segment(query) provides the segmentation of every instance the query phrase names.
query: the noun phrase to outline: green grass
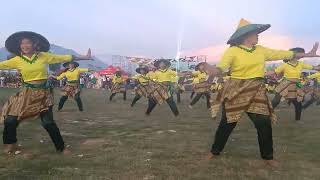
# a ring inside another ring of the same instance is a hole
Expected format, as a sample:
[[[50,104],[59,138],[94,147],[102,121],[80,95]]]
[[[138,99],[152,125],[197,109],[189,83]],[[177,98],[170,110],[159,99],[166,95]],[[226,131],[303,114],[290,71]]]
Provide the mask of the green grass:
[[[309,180],[320,179],[320,123],[318,107],[314,106],[304,112],[301,124],[294,121],[293,107],[281,107],[277,113],[280,119],[273,129],[275,156],[281,163],[281,168],[273,169],[264,165],[260,158],[255,129],[250,121],[245,116],[233,132],[223,153],[219,158],[208,162],[202,160],[210,148],[218,121],[211,119],[209,113],[206,109],[204,101],[199,102],[192,111],[187,108],[189,94],[184,95],[182,103],[178,105],[182,116],[175,118],[165,104],[157,107],[150,117],[145,117],[144,112],[146,108],[146,99],[141,99],[133,109],[129,106],[132,96],[128,98],[127,102],[123,102],[120,95],[116,96],[115,101],[111,103],[107,101],[107,91],[97,90],[86,90],[81,93],[85,109],[83,113],[78,112],[75,102],[71,100],[67,101],[64,112],[55,113],[55,118],[67,144],[71,146],[73,155],[67,157],[57,154],[47,134],[40,124],[40,120],[33,120],[22,123],[18,130],[18,139],[23,148],[33,152],[35,156],[31,161],[20,156],[11,157],[1,154],[0,159],[0,179],[83,179],[142,180],[180,180],[244,179],[265,180],[274,179]],[[4,103],[7,98],[17,90],[0,89],[0,102]],[[56,103],[59,98],[58,90],[55,96]]]

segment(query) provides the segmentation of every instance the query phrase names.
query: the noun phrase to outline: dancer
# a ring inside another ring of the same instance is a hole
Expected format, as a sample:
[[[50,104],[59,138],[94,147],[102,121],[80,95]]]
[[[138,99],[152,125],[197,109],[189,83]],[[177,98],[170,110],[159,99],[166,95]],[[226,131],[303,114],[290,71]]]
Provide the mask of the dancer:
[[[65,148],[65,144],[58,128],[53,118],[53,114],[52,110],[53,104],[53,97],[52,90],[48,88],[47,83],[48,76],[47,65],[64,62],[91,59],[91,55],[90,48],[87,55],[79,57],[68,55],[58,55],[47,53],[50,49],[50,45],[47,39],[41,35],[33,32],[24,31],[15,33],[7,39],[5,45],[8,51],[16,55],[17,56],[6,61],[0,62],[0,69],[17,69],[21,72],[23,80],[23,89],[19,92],[9,98],[2,108],[1,119],[4,123],[3,140],[5,147],[5,153],[11,154],[17,151],[17,135],[16,131],[19,124],[26,119],[33,118],[40,116],[42,125],[49,134],[54,144],[57,151],[66,154],[70,154],[69,150]]]
[[[136,103],[138,101],[142,98],[140,97],[148,97],[149,91],[149,82],[150,78],[148,75],[149,70],[147,66],[140,66],[140,67],[136,69],[137,75],[133,77],[137,84],[135,88],[134,87],[136,94],[131,104],[131,107],[133,107]]]
[[[177,79],[177,74],[176,72],[171,70],[170,67],[171,63],[167,60],[161,59],[162,60],[157,60],[154,64],[154,66],[158,69],[153,73],[149,76],[153,81],[151,86],[151,92],[146,113],[146,115],[150,115],[150,114],[157,104],[162,104],[164,100],[165,101],[167,102],[171,110],[175,116],[179,116],[179,112],[175,102],[173,98],[174,84],[176,83]]]
[[[320,103],[320,72],[316,72],[318,73],[315,73],[309,76],[307,76],[307,79],[310,80],[314,79],[313,89],[312,90],[311,99],[306,102],[302,105],[302,109],[306,109],[311,105],[316,102],[316,105],[319,105]]]
[[[60,111],[63,107],[65,102],[67,101],[68,97],[73,98],[77,103],[79,111],[83,111],[83,105],[80,96],[81,89],[80,84],[80,74],[89,71],[89,69],[85,68],[77,68],[79,67],[79,63],[73,61],[71,62],[67,62],[62,65],[66,68],[65,71],[58,76],[53,76],[55,79],[60,80],[64,78],[68,79],[67,80],[66,84],[62,89],[62,94],[63,94],[60,99],[58,107],[58,111]]]
[[[206,72],[204,70],[204,62],[200,63],[195,67],[195,71],[192,74],[192,76],[199,82],[192,81],[195,83],[194,86],[194,91],[196,94],[196,95],[193,99],[189,105],[189,108],[192,109],[195,104],[199,101],[202,96],[205,96],[206,98],[206,102],[208,110],[210,107],[210,85],[207,81],[208,76]]]
[[[110,101],[112,101],[113,97],[118,93],[123,93],[123,100],[126,101],[126,81],[122,75],[122,72],[119,70],[115,72],[115,74],[112,79],[112,84],[111,93],[112,93],[109,98]]]
[[[276,68],[274,72],[279,75],[279,74],[283,73],[283,79],[280,83],[275,89],[276,94],[272,101],[272,104],[273,108],[277,107],[281,100],[281,99],[285,99],[287,100],[294,105],[295,109],[295,120],[300,120],[301,118],[302,106],[302,102],[305,94],[303,88],[302,89],[303,86],[301,82],[301,78],[302,70],[307,69],[311,70],[317,68],[313,66],[300,61],[299,62],[300,58],[296,57],[293,58],[288,60],[286,60],[283,64]],[[298,47],[296,48],[289,49],[295,53],[305,53],[305,49]]]
[[[232,131],[244,112],[246,112],[257,130],[259,144],[261,157],[269,166],[278,166],[279,164],[273,157],[273,151],[272,128],[271,122],[276,119],[272,106],[267,96],[264,82],[265,68],[265,62],[275,60],[308,57],[319,57],[316,53],[318,46],[317,42],[309,53],[297,53],[290,51],[274,50],[258,45],[258,34],[268,29],[271,26],[267,24],[252,24],[242,18],[236,31],[227,42],[231,47],[227,49],[217,67],[207,65],[205,66],[210,75],[220,75],[230,69],[231,79],[225,82],[223,88],[218,94],[216,99],[212,104],[212,116],[216,117],[218,111],[222,105],[222,114],[220,123],[216,132],[214,142],[212,146],[211,151],[207,158],[212,159],[220,154],[224,147]]]
[[[175,86],[175,91],[177,99],[177,103],[181,103],[181,95],[184,91],[185,93],[184,80],[185,82],[185,77],[179,77],[178,80],[176,88]]]

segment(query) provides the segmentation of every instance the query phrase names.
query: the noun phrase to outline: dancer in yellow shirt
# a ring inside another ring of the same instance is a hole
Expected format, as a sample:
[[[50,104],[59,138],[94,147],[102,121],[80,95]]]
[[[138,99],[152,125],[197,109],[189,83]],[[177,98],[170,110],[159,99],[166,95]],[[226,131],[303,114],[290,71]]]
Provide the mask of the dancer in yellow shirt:
[[[302,106],[302,102],[305,94],[303,89],[302,87],[301,78],[302,70],[306,69],[311,70],[315,68],[313,66],[300,61],[299,62],[299,58],[291,58],[293,59],[289,59],[285,60],[285,62],[275,69],[275,73],[278,74],[283,73],[283,79],[275,89],[276,94],[272,101],[272,104],[273,108],[276,108],[280,102],[282,98],[287,100],[294,105],[295,109],[295,120],[300,120],[301,118]],[[305,53],[305,50],[302,48],[296,47],[298,48],[293,48],[289,50],[295,53]]]
[[[268,29],[271,25],[267,24],[252,24],[242,18],[236,31],[231,37],[227,43],[232,46],[227,49],[217,67],[206,65],[206,70],[210,75],[217,76],[222,76],[222,73],[229,70],[231,74],[231,79],[226,81],[222,90],[218,94],[216,99],[212,105],[212,116],[216,117],[218,111],[222,106],[222,114],[220,123],[215,135],[214,142],[212,146],[211,151],[207,158],[212,159],[220,154],[224,147],[232,131],[241,118],[243,113],[247,113],[252,122],[254,123],[257,130],[260,152],[262,158],[266,164],[277,167],[279,163],[273,159],[272,120],[275,120],[275,115],[267,95],[264,82],[265,70],[265,65],[266,61],[308,57],[319,57],[316,53],[318,48],[318,43],[315,44],[312,50],[308,53],[297,53],[290,51],[274,50],[258,45],[258,34]]]
[[[314,83],[312,92],[311,99],[306,102],[302,105],[302,109],[306,109],[311,105],[316,102],[316,105],[319,105],[320,103],[320,72],[316,72],[318,73],[315,73],[306,77],[308,78],[306,79],[310,80],[314,80]]]
[[[170,69],[170,67],[171,63],[167,60],[162,59],[155,62],[154,65],[157,69],[150,77],[151,80],[152,78],[153,83],[150,87],[152,92],[150,95],[148,106],[146,113],[146,115],[150,115],[150,114],[157,104],[161,104],[165,101],[166,101],[174,115],[176,116],[180,115],[176,104],[173,98],[174,84],[177,83],[177,73],[174,71]]]
[[[137,75],[133,77],[137,84],[135,88],[136,95],[135,96],[131,104],[131,107],[133,107],[136,103],[138,101],[142,98],[140,97],[146,97],[146,99],[149,95],[149,83],[150,79],[148,74],[149,70],[147,66],[140,66],[140,67],[136,69]]]
[[[193,99],[189,105],[189,108],[192,109],[195,104],[199,101],[202,96],[205,96],[206,98],[206,103],[208,110],[210,107],[210,85],[207,81],[208,76],[206,72],[204,70],[204,63],[200,63],[195,67],[195,71],[192,74],[192,75],[198,82],[194,81],[196,80],[193,81],[194,85],[193,91],[197,94],[196,95]]]
[[[124,78],[121,71],[119,69],[115,74],[112,79],[112,83],[111,94],[109,98],[110,102],[114,98],[117,93],[122,93],[123,95],[123,100],[126,101],[126,79],[124,79]]]
[[[33,32],[24,31],[13,34],[7,39],[5,45],[8,51],[16,55],[16,56],[6,61],[0,62],[0,69],[18,69],[22,75],[23,83],[24,88],[18,93],[10,97],[9,99],[2,108],[1,120],[4,122],[3,141],[5,145],[5,153],[14,154],[17,149],[16,142],[17,144],[16,130],[19,124],[26,119],[35,118],[40,116],[42,125],[49,134],[54,144],[57,151],[66,154],[70,154],[69,150],[65,148],[65,144],[58,128],[53,118],[53,114],[52,110],[53,104],[53,96],[52,91],[48,86],[47,82],[48,78],[47,65],[51,64],[81,60],[91,59],[91,53],[89,48],[88,55],[79,57],[68,55],[57,55],[49,53],[50,45],[49,41],[41,35]]]
[[[79,64],[79,63],[72,61],[74,62],[68,62],[62,65],[66,68],[65,72],[61,73],[58,77],[54,77],[58,80],[65,78],[67,79],[67,84],[63,87],[62,92],[62,97],[61,97],[59,102],[58,111],[60,111],[63,107],[65,102],[67,101],[68,97],[73,98],[77,103],[79,111],[83,111],[83,105],[80,96],[80,91],[81,91],[79,78],[80,80],[80,74],[89,71],[89,69],[85,68],[78,68]]]

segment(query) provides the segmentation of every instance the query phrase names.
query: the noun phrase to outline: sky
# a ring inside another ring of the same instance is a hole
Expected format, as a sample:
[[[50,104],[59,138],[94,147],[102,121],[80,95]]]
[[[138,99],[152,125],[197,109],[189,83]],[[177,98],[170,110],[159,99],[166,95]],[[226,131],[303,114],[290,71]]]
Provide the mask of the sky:
[[[261,35],[260,44],[273,48],[286,49],[293,47],[300,46],[310,49],[315,41],[320,41],[320,26],[319,13],[320,1],[316,0],[208,0],[30,0],[26,1],[16,0],[1,0],[0,21],[0,46],[4,46],[5,39],[11,34],[17,31],[26,30],[34,31],[44,35],[52,43],[76,50],[81,53],[85,53],[88,48],[92,48],[93,54],[102,56],[109,54],[157,58],[161,57],[172,58],[178,54],[182,56],[207,55],[209,61],[218,61],[226,47],[226,42],[236,28],[240,19],[244,18],[253,23],[271,24],[273,26]]]

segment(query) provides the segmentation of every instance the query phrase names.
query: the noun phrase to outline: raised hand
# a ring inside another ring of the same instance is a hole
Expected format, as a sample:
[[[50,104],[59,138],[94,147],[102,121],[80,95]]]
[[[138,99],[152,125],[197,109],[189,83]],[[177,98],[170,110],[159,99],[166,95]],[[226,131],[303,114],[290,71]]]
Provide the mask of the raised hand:
[[[307,57],[320,57],[318,54],[317,56],[317,52],[319,45],[319,44],[317,41],[313,46],[313,47],[309,53],[308,51],[307,55],[306,53]]]

